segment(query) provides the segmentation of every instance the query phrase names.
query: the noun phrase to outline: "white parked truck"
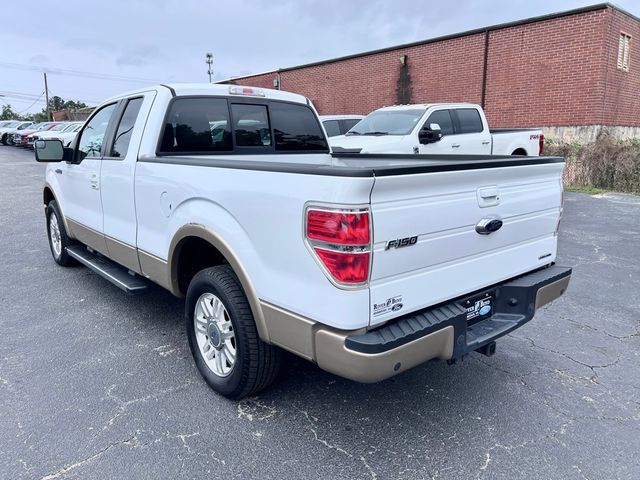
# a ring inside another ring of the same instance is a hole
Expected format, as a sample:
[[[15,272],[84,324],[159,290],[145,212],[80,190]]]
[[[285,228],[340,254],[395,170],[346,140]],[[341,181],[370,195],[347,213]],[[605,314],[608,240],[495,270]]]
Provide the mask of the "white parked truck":
[[[496,339],[530,321],[537,309],[561,295],[569,283],[571,269],[554,265],[562,203],[563,158],[551,157],[332,154],[314,108],[308,99],[297,94],[232,85],[176,84],[143,89],[109,99],[93,112],[69,149],[58,140],[36,140],[36,160],[47,163],[43,197],[49,242],[54,260],[63,267],[79,261],[130,294],[143,292],[152,281],[185,300],[187,334],[197,368],[213,390],[236,399],[265,388],[277,375],[282,347],[338,375],[361,382],[378,382],[432,359],[453,361],[475,351],[492,355]]]
[[[330,143],[334,152],[417,154],[460,154],[537,156],[542,154],[544,139],[542,131],[538,129],[489,129],[488,123],[482,108],[478,105],[463,103],[451,103],[447,104],[420,104],[385,107],[372,112],[344,135],[330,138]]]

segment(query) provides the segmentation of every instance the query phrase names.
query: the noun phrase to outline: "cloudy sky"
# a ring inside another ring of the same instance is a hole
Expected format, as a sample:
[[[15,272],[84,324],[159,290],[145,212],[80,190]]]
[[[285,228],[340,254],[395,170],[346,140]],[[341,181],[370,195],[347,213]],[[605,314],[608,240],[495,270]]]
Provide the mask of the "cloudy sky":
[[[205,55],[209,51],[214,54],[215,80],[300,64],[410,42],[484,26],[585,6],[594,3],[577,0],[449,0],[445,1],[423,0],[162,0],[59,1],[33,0],[12,3],[10,19],[4,15],[0,19],[0,101],[11,105],[21,113],[40,111],[45,101],[40,97],[43,92],[42,70],[48,71],[50,94],[94,104],[109,96],[151,83],[178,81],[194,82],[207,81]],[[636,0],[617,0],[618,6],[640,17],[640,3]]]

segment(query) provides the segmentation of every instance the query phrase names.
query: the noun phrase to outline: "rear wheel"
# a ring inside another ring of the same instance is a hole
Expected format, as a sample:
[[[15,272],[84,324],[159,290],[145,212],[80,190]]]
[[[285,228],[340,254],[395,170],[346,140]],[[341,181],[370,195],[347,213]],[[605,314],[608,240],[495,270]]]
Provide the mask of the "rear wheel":
[[[66,248],[74,243],[68,236],[59,209],[55,200],[52,200],[48,205],[46,211],[47,230],[49,243],[52,255],[55,261],[62,266],[71,266],[77,262],[67,254]]]
[[[266,387],[275,379],[279,370],[281,353],[278,348],[267,344],[260,340],[252,313],[246,297],[237,277],[228,264],[204,269],[195,275],[188,288],[186,302],[186,325],[189,344],[197,368],[210,387],[217,392],[231,399],[239,399],[257,392]]]

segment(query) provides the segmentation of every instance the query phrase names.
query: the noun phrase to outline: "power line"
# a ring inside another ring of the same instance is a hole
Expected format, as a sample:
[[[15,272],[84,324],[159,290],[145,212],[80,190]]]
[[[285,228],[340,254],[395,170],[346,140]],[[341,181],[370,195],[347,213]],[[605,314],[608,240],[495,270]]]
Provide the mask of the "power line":
[[[97,73],[47,67],[32,65],[28,65],[6,62],[0,62],[0,68],[28,71],[33,71],[41,73],[44,72],[57,75],[64,75],[98,79],[105,80],[129,82],[148,83],[163,83],[160,81],[156,80],[132,77]]]
[[[39,101],[41,99],[45,92],[43,91],[40,95],[40,97],[33,102],[30,106],[19,112],[15,112],[19,115],[23,114],[25,112],[35,105],[35,103]]]
[[[12,91],[4,90],[0,90],[0,95],[3,95],[5,97],[14,99],[16,101],[21,101],[26,102],[34,100],[42,97],[42,95],[37,95],[21,92]],[[50,93],[55,96],[60,96],[60,98],[68,98],[88,104],[92,104],[96,105],[100,103],[99,101],[83,99],[75,98],[71,98],[71,95],[63,96],[58,95],[50,89],[49,90]]]

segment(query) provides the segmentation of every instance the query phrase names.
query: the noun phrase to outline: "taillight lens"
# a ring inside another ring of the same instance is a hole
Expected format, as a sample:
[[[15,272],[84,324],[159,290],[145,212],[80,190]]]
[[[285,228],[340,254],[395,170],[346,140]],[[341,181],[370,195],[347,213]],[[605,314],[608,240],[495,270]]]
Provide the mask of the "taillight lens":
[[[319,210],[309,210],[307,218],[307,235],[309,239],[318,240],[323,242],[334,243],[344,245],[364,245],[369,243],[369,216],[367,212],[350,213],[346,212]]]
[[[539,155],[541,155],[543,154],[544,146],[544,138],[545,140],[544,134],[541,133],[539,136]]]
[[[369,281],[371,254],[370,214],[368,209],[328,208],[311,208],[307,210],[305,230],[307,242],[319,263],[323,266],[323,270],[334,284],[339,286],[356,287],[365,285]]]
[[[314,250],[324,265],[336,281],[346,284],[360,284],[366,282],[369,276],[370,252],[351,253],[328,250],[316,247]]]

